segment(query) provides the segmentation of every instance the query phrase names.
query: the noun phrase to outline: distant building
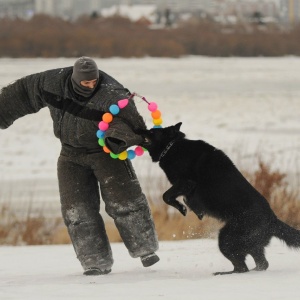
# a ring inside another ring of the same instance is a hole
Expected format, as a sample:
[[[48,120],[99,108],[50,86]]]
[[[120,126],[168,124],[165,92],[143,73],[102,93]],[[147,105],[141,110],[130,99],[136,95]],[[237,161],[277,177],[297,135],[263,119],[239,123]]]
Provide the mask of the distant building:
[[[101,15],[104,17],[110,17],[115,15],[119,15],[123,17],[129,18],[131,21],[136,22],[140,22],[145,24],[148,23],[150,24],[155,22],[156,18],[157,11],[157,7],[154,5],[131,5],[133,6],[125,5],[115,5],[108,8],[103,8],[101,11]]]
[[[300,1],[298,0],[281,0],[280,3],[280,15],[282,20],[284,24],[290,27],[292,27],[298,23],[300,23]]]
[[[74,20],[83,15],[100,15],[113,7],[119,7],[120,12],[122,7],[127,7],[137,11],[137,4],[140,8],[143,6],[156,7],[157,13],[155,22],[158,23],[159,19],[164,19],[167,15],[171,21],[180,19],[180,15],[184,15],[185,19],[193,15],[197,17],[209,16],[214,18],[217,21],[223,23],[242,21],[248,22],[251,15],[264,16],[266,20],[277,22],[282,22],[284,25],[293,26],[300,22],[300,0],[0,0],[0,17],[17,17],[27,19],[31,18],[35,14],[45,14],[70,20]],[[148,22],[150,17],[143,15],[144,21]],[[153,22],[153,17],[149,20]]]
[[[33,0],[0,0],[0,18],[6,17],[15,18],[29,19],[33,16],[35,12],[34,7],[35,1]]]
[[[56,1],[52,0],[35,0],[35,13],[38,14],[42,13],[47,14],[53,16],[60,17],[64,19],[75,19],[82,15],[90,15],[94,13],[99,13],[101,8],[102,0],[62,0]]]

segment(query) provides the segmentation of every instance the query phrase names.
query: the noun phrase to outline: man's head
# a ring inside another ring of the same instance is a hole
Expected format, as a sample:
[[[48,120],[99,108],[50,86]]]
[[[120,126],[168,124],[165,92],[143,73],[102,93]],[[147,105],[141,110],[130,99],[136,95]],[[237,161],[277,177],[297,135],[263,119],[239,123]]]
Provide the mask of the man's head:
[[[94,60],[88,57],[83,56],[77,59],[73,67],[73,73],[71,79],[72,85],[75,92],[83,97],[87,97],[91,96],[95,89],[99,81],[99,71],[97,65]]]

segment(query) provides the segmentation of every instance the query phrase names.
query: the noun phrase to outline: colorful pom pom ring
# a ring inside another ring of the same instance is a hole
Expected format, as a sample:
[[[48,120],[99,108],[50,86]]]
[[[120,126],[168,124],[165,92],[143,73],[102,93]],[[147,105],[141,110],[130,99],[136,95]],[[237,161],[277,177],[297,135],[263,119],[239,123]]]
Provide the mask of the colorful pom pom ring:
[[[137,96],[144,100],[148,105],[148,109],[151,113],[152,121],[154,125],[153,128],[161,128],[162,120],[161,113],[158,109],[158,105],[154,102],[149,102],[143,97],[135,93],[134,93],[127,99],[122,99],[117,102],[117,104],[112,104],[109,108],[109,112],[103,114],[102,119],[98,125],[99,130],[95,133],[98,139],[98,144],[102,147],[104,152],[108,154],[114,159],[126,160],[127,159],[131,160],[138,156],[142,156],[146,150],[146,149],[140,146],[136,146],[135,149],[130,149],[123,152],[119,154],[114,154],[105,144],[105,133],[108,129],[110,125],[113,121],[114,116],[115,116],[123,109],[129,104],[129,100],[135,96]]]

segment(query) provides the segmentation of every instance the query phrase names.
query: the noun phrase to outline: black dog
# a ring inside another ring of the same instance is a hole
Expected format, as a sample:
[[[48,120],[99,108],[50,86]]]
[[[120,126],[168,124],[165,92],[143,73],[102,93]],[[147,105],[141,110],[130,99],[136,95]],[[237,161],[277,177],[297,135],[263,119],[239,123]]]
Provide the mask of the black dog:
[[[265,257],[265,248],[273,236],[283,240],[289,247],[300,248],[300,232],[284,223],[277,218],[266,200],[243,176],[224,152],[201,140],[188,140],[180,130],[181,122],[176,125],[164,128],[155,128],[141,133],[144,139],[142,146],[148,149],[153,162],[158,162],[173,186],[163,194],[163,200],[180,211],[185,216],[187,211],[186,207],[175,198],[179,196],[184,196],[184,202],[201,220],[204,215],[212,216],[226,223],[219,235],[219,248],[223,255],[233,263],[234,270],[230,272],[219,272],[214,275],[248,272],[245,259],[248,254],[252,256],[256,264],[255,270],[259,271],[266,270],[269,265]]]

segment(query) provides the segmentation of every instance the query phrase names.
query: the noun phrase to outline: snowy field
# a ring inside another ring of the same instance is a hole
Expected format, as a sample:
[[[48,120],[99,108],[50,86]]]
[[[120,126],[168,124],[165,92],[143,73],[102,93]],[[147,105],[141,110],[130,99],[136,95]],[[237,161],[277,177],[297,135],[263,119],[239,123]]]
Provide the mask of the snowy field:
[[[161,111],[165,126],[171,125],[179,121],[183,122],[182,130],[186,133],[188,138],[202,139],[222,149],[231,157],[238,167],[249,168],[256,168],[258,155],[274,169],[278,169],[288,174],[289,181],[296,187],[300,186],[300,59],[296,57],[272,58],[223,58],[187,57],[179,59],[162,59],[158,58],[128,59],[115,58],[109,59],[96,59],[99,67],[116,78],[132,91],[138,92],[149,100],[157,102]],[[59,212],[59,205],[56,176],[56,163],[60,148],[59,141],[53,137],[52,124],[47,108],[36,114],[25,117],[15,122],[9,129],[0,131],[0,201],[16,202],[17,206],[28,201],[50,212]],[[0,88],[25,75],[50,69],[73,65],[75,59],[17,59],[1,58],[0,63]],[[157,165],[152,164],[148,155],[133,160],[138,175],[143,185],[162,174]],[[147,121],[148,126],[152,126],[150,115],[145,104],[137,98],[137,106]]]
[[[273,169],[278,169],[288,174],[288,179],[295,187],[299,187],[300,155],[300,58],[291,57],[279,58],[221,58],[188,57],[179,59],[157,59],[153,58],[137,59],[96,59],[99,67],[116,78],[132,91],[142,94],[150,101],[156,101],[162,113],[165,127],[179,121],[183,122],[182,130],[191,138],[203,139],[224,150],[239,167],[256,168],[258,155],[271,164]],[[148,269],[142,268],[140,261],[130,258],[123,244],[112,244],[115,261],[112,274],[102,277],[84,277],[71,246],[0,247],[0,300],[39,299],[173,299],[223,299],[227,300],[268,299],[299,299],[300,261],[299,252],[289,250],[275,239],[267,250],[267,257],[271,265],[267,272],[252,272],[245,274],[213,277],[212,272],[229,270],[233,267],[219,252],[216,240],[196,240],[176,242],[161,242],[158,253],[162,261]],[[51,121],[47,109],[43,109],[37,114],[25,117],[17,121],[9,129],[0,131],[0,201],[14,203],[18,209],[25,209],[25,203],[43,207],[45,211],[59,213],[59,202],[56,177],[56,163],[60,148],[59,141],[53,137]],[[22,76],[44,70],[72,65],[75,59],[0,59],[0,88]],[[151,185],[162,174],[157,165],[151,164],[149,157],[145,155],[133,161],[143,186],[149,181]],[[150,126],[150,118],[145,105],[138,100],[137,105]],[[255,266],[249,258],[249,268]]]
[[[221,254],[218,249],[216,240],[191,240],[193,241],[170,242],[161,242],[158,253],[161,259],[157,264],[149,268],[143,268],[139,259],[132,259],[127,252],[123,244],[111,244],[115,261],[112,272],[108,275],[87,277],[82,275],[81,267],[75,257],[72,246],[38,246],[16,247],[0,247],[0,300],[7,300],[93,300],[97,299],[114,300],[146,300],[150,299],[179,300],[217,300],[298,300],[300,291],[299,285],[300,275],[300,253],[289,249],[276,240],[273,240],[271,246],[267,248],[267,258],[270,264],[269,270],[262,272],[253,271],[248,273],[231,275],[213,276],[214,272],[232,270],[232,266]],[[254,268],[253,259],[247,261],[249,268]]]

